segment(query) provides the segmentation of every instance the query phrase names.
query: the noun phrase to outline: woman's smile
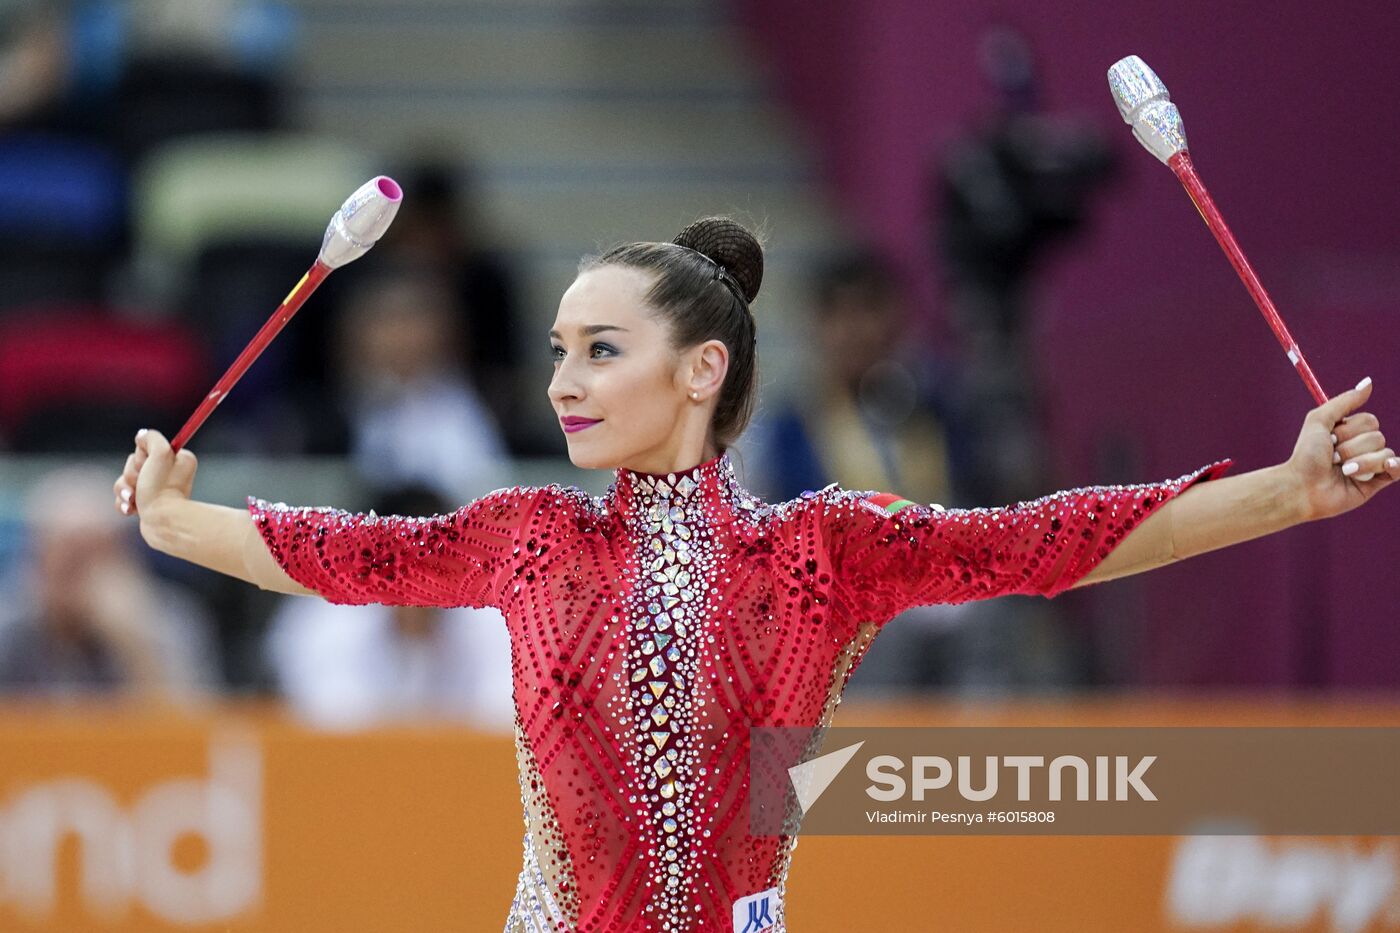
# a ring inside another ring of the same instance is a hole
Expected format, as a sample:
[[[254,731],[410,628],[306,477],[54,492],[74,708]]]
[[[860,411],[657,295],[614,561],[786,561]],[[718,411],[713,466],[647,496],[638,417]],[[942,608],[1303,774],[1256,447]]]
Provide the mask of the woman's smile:
[[[602,419],[591,419],[574,416],[564,416],[560,420],[565,432],[572,433],[579,431],[601,422]]]

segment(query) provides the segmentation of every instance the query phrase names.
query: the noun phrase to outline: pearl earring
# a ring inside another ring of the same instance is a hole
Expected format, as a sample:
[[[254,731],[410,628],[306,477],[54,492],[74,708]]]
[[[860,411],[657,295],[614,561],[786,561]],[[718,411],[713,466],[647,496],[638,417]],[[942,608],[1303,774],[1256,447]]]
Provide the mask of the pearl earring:
[[[698,400],[698,392],[691,391],[690,396],[693,400]]]

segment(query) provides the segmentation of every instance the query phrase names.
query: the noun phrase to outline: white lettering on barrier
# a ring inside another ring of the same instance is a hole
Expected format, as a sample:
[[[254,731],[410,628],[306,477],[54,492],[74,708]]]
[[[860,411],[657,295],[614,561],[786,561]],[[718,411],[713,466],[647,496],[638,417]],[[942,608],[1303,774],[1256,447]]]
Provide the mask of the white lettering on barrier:
[[[1374,929],[1400,929],[1400,848],[1388,839],[1366,852],[1357,840],[1274,839],[1247,835],[1184,836],[1176,846],[1166,887],[1164,908],[1168,920],[1185,929],[1230,928],[1242,923],[1255,923],[1282,930],[1314,929],[1320,914],[1327,915],[1325,928],[1336,933],[1354,933]]]
[[[20,914],[39,922],[55,912],[59,847],[70,833],[79,840],[79,889],[85,908],[98,918],[116,918],[135,900],[155,915],[174,923],[194,925],[231,919],[250,910],[260,900],[262,888],[262,762],[259,748],[252,739],[227,737],[210,742],[208,779],[176,778],[152,785],[125,813],[113,794],[94,778],[61,777],[20,786],[8,802],[0,799],[0,906],[10,903]],[[193,834],[204,841],[203,863],[188,872],[175,863],[176,841]]]

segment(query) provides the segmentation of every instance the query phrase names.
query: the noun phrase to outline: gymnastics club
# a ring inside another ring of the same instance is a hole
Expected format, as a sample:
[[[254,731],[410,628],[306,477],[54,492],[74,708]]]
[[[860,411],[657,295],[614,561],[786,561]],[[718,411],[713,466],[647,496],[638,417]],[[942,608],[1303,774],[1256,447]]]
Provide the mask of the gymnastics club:
[[[1121,116],[1132,128],[1133,134],[1145,148],[1170,168],[1180,181],[1276,336],[1288,358],[1319,406],[1327,401],[1327,397],[1298,346],[1287,329],[1273,302],[1246,258],[1196,170],[1189,153],[1180,113],[1170,99],[1168,90],[1151,68],[1135,54],[1117,61],[1108,71],[1109,86]],[[1355,477],[1358,482],[1370,479],[1374,474]]]
[[[325,232],[318,258],[216,384],[171,442],[172,450],[177,453],[224,398],[249,367],[331,272],[364,255],[383,235],[394,218],[402,200],[402,190],[398,184],[386,176],[378,176],[358,188],[333,216]]]

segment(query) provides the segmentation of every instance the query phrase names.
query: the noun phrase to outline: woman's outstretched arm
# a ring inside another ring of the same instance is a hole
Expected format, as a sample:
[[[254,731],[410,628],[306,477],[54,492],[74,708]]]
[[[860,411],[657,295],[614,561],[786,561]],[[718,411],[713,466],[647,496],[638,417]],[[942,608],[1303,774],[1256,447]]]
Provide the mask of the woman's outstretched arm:
[[[1261,537],[1304,522],[1339,515],[1366,502],[1379,491],[1400,478],[1400,461],[1386,444],[1376,416],[1366,412],[1351,413],[1369,398],[1373,383],[1364,379],[1361,385],[1313,409],[1306,417],[1293,453],[1287,462],[1237,476],[1189,487],[1141,523],[1097,567],[1074,583],[1073,588],[1134,574],[1229,545]],[[1371,473],[1374,477],[1360,483],[1354,477]]]
[[[1053,597],[1070,588],[1148,570],[1187,557],[1355,508],[1400,478],[1400,462],[1386,445],[1375,415],[1355,411],[1370,395],[1369,381],[1309,412],[1291,458],[1286,463],[1229,479],[1220,478],[1233,461],[1219,461],[1174,480],[1144,484],[1080,487],[1006,507],[947,510],[910,502],[895,495],[845,491],[832,487],[816,495],[820,505],[817,535],[831,564],[832,601],[853,617],[881,623],[912,606],[1020,595]],[[1353,477],[1375,473],[1373,478],[1359,482]]]
[[[186,499],[158,503],[153,515],[142,520],[142,535],[153,548],[167,554],[249,582],[265,590],[293,595],[319,595],[316,591],[300,584],[286,573],[271,554],[249,513],[245,510]]]
[[[293,580],[270,554],[248,511],[190,499],[197,463],[195,455],[185,448],[171,459],[169,443],[157,432],[147,431],[137,435],[136,448],[113,487],[119,512],[138,517],[143,539],[156,550],[258,586],[265,590],[296,595],[317,595],[315,591]],[[159,452],[154,462],[149,463],[152,451]]]
[[[118,509],[132,515],[129,492],[134,489],[144,537],[152,547],[276,592],[319,595],[336,605],[382,604],[449,608],[498,606],[508,596],[519,561],[522,528],[533,516],[542,488],[498,489],[448,514],[420,517],[353,513],[329,507],[294,507],[250,497],[245,511],[190,500],[196,462],[193,455],[182,449],[176,457],[165,438],[153,430],[138,436],[137,448],[114,487]]]
[[[1147,571],[1195,555],[1277,532],[1304,521],[1297,483],[1282,465],[1191,486],[1143,521],[1090,572],[1076,581],[1071,589]]]

